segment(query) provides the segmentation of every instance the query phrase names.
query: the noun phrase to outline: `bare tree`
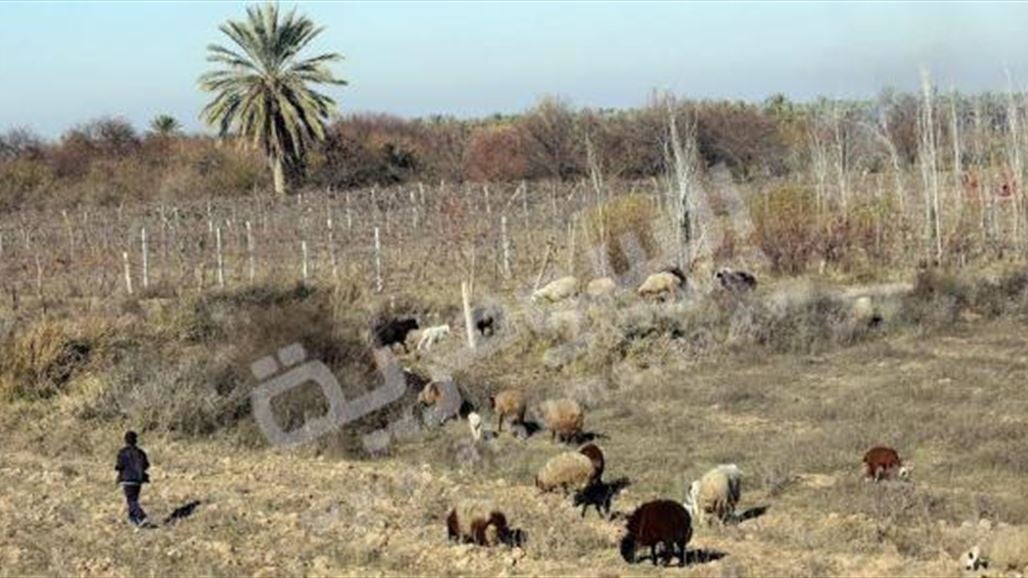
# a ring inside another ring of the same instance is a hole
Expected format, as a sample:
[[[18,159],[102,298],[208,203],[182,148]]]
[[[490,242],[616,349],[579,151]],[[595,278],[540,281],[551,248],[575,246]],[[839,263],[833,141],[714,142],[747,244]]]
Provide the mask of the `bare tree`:
[[[669,189],[670,197],[668,205],[673,212],[676,235],[676,245],[679,251],[678,266],[686,270],[691,262],[691,244],[693,240],[693,217],[692,213],[693,197],[697,190],[698,163],[695,121],[688,120],[682,134],[679,133],[676,118],[676,112],[673,104],[669,99],[668,104],[669,126],[669,147],[670,157],[667,164],[670,171],[669,180]]]
[[[922,98],[919,119],[919,159],[921,171],[925,211],[925,239],[927,251],[932,251],[931,247],[934,243],[934,257],[936,264],[941,262],[943,253],[939,209],[939,192],[935,121],[933,96],[935,91],[930,75],[927,70],[922,70]]]

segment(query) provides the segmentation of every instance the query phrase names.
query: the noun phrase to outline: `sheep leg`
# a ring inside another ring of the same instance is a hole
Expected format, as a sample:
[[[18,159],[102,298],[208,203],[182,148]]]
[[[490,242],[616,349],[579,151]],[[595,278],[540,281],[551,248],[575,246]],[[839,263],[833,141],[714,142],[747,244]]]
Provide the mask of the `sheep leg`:
[[[679,548],[679,567],[685,566],[686,562],[686,540],[682,539],[678,544]]]
[[[497,423],[497,433],[502,432],[502,427],[504,415],[502,412],[498,414]]]
[[[657,561],[656,543],[655,543],[650,546],[651,554],[651,561],[652,565],[656,566],[658,562]]]

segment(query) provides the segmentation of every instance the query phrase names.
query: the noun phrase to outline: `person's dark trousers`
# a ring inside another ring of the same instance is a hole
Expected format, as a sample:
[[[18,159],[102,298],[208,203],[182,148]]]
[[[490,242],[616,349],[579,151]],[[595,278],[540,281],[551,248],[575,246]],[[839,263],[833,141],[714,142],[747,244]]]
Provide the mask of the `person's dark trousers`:
[[[128,508],[128,516],[131,523],[138,526],[146,519],[146,515],[144,511],[141,507],[139,501],[142,486],[139,484],[122,484]]]

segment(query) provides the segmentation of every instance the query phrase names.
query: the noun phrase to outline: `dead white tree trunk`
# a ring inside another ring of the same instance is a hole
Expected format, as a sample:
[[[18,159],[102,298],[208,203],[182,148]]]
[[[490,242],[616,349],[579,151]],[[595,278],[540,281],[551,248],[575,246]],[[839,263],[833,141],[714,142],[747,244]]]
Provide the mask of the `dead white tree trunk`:
[[[933,94],[935,90],[928,71],[922,71],[922,96],[919,119],[919,150],[925,211],[925,242],[929,253],[934,253],[935,263],[941,263],[943,254],[940,216],[939,211],[939,190]]]
[[[468,347],[475,350],[477,344],[476,343],[475,326],[472,313],[471,302],[471,290],[467,281],[461,281],[462,303],[465,323]]]
[[[668,163],[672,173],[669,177],[672,197],[670,205],[673,209],[673,221],[675,225],[678,266],[685,271],[691,262],[691,246],[693,239],[692,194],[696,184],[697,173],[695,130],[694,124],[690,122],[686,128],[684,137],[679,134],[674,106],[669,102],[668,108],[669,120],[669,145],[671,158]]]

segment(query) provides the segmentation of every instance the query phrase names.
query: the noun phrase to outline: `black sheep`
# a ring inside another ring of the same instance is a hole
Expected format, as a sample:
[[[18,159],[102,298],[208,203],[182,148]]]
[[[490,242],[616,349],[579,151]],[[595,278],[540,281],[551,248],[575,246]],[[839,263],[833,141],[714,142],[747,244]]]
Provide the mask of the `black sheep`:
[[[757,285],[757,281],[754,275],[744,271],[738,271],[726,268],[716,271],[715,276],[723,289],[734,292],[743,292],[755,289]]]
[[[663,546],[664,566],[669,565],[676,545],[678,547],[679,565],[684,567],[686,559],[686,546],[692,535],[691,517],[686,509],[680,503],[670,500],[655,500],[642,505],[633,512],[626,525],[627,532],[620,544],[621,555],[629,563],[635,563],[635,554],[638,547],[650,547],[652,564],[657,565],[657,555],[656,548],[658,544]]]
[[[408,334],[419,327],[417,320],[413,318],[394,318],[383,320],[375,324],[372,331],[376,345],[380,347],[390,347],[396,344],[401,344],[406,351],[406,339]]]
[[[610,518],[613,499],[625,488],[629,486],[631,482],[626,478],[622,477],[610,482],[596,481],[574,495],[574,506],[582,506],[581,517],[585,517],[589,507],[594,506],[599,516]]]

